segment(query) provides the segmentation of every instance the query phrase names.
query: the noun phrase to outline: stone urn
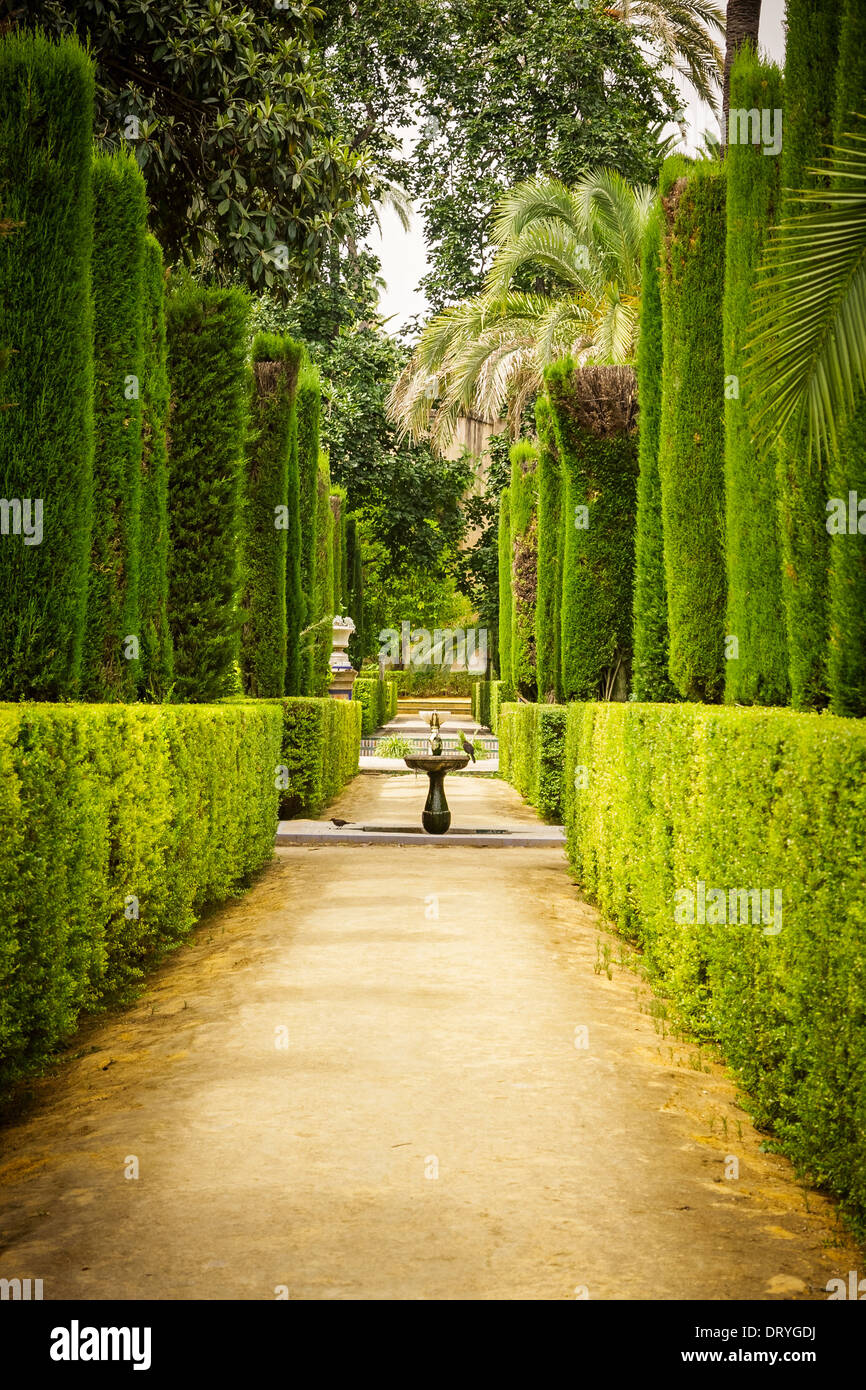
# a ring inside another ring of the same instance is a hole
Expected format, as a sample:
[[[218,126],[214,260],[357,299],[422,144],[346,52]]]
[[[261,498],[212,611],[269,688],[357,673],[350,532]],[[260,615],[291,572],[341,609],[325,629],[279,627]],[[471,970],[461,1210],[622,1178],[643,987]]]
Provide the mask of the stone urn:
[[[351,699],[353,685],[358,673],[351,665],[346,650],[352,634],[356,629],[351,617],[334,616],[332,623],[332,651],[328,661],[331,674],[331,683],[329,687],[329,696],[341,699]]]

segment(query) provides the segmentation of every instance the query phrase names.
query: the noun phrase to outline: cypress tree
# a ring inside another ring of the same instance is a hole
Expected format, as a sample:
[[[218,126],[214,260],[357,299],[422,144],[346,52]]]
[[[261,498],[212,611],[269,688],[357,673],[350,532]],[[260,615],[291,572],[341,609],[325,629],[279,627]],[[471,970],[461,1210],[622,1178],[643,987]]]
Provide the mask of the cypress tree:
[[[246,485],[244,508],[244,618],[240,662],[245,692],[255,697],[282,697],[287,685],[287,562],[289,539],[298,526],[297,495],[291,496],[290,478],[296,386],[301,347],[287,339],[264,333],[257,335],[252,345],[253,389],[250,438],[247,450]]]
[[[642,254],[640,325],[636,370],[639,410],[639,470],[635,551],[632,696],[639,701],[662,702],[678,698],[668,672],[669,648],[667,587],[665,574],[659,451],[663,369],[662,314],[660,285],[661,209],[656,204],[646,230]]]
[[[155,238],[149,234],[146,239],[144,279],[144,374],[142,384],[142,462],[140,570],[141,647],[139,694],[159,701],[165,699],[173,678],[173,657],[168,612],[168,479],[167,424],[169,397],[165,316],[163,252]]]
[[[328,456],[323,450],[319,455],[317,481],[316,533],[314,588],[314,631],[310,634],[313,650],[313,694],[326,695],[329,682],[328,662],[332,649],[331,619],[336,615],[333,601],[334,591],[334,516],[330,501],[331,486]]]
[[[564,478],[564,536],[561,623],[561,680],[565,700],[625,699],[630,677],[637,477],[638,473],[635,377],[627,367],[590,367],[578,370],[569,358],[548,368],[544,375]]]
[[[866,717],[866,543],[859,534],[836,534],[829,537],[830,561],[829,686],[834,714]],[[866,8],[857,0],[844,0],[841,16],[835,114],[835,138],[837,145],[847,133],[863,135],[866,112]],[[855,492],[861,501],[866,495],[866,398],[862,394],[853,415],[844,428],[839,450],[830,462],[830,496],[847,500],[850,492]]]
[[[788,697],[788,652],[784,611],[775,460],[753,448],[750,431],[750,396],[748,374],[743,371],[743,350],[749,340],[753,291],[768,228],[778,215],[780,168],[779,158],[766,154],[760,144],[732,143],[727,148],[727,239],[723,321],[725,364],[725,503],[728,588],[726,636],[737,636],[738,656],[725,662],[725,699],[731,703],[785,704]],[[731,105],[733,109],[774,111],[782,109],[782,76],[775,66],[760,62],[750,44],[742,47],[731,69]]]
[[[498,541],[498,569],[499,603],[498,626],[499,668],[500,679],[510,685],[512,678],[512,612],[510,505],[509,489],[505,487],[500,498]]]
[[[242,618],[239,609],[240,570],[238,557],[242,535],[243,499],[242,487],[249,397],[249,378],[246,363],[248,300],[240,290],[207,289],[189,282],[167,300],[168,363],[172,405],[169,456],[169,612],[174,648],[175,688],[179,698],[192,701],[214,700],[233,692]]]
[[[301,537],[300,578],[304,607],[304,626],[311,624],[315,617],[314,582],[316,530],[317,482],[320,442],[321,388],[318,372],[305,350],[299,371],[296,398]],[[301,666],[301,683],[304,693],[312,693],[312,647],[307,644]]]
[[[347,543],[348,565],[350,576],[350,598],[348,612],[355,625],[355,631],[350,642],[353,664],[359,664],[364,654],[363,605],[363,575],[361,537],[358,520],[354,515],[347,518]]]
[[[560,694],[560,618],[564,532],[562,521],[562,486],[561,471],[549,402],[545,396],[538,395],[535,410],[538,445],[537,486],[538,494],[538,546],[535,633],[537,682],[539,700],[556,702]]]
[[[826,700],[827,689],[829,537],[826,528],[826,501],[828,494],[828,463],[820,449],[808,450],[802,428],[794,421],[781,436],[778,455],[783,575],[792,704],[799,708],[819,708]],[[839,0],[788,0],[786,15],[787,26],[782,187],[790,192],[782,210],[797,215],[796,191],[821,185],[821,178],[806,172],[819,166],[832,137],[839,30]]]
[[[332,484],[329,498],[333,521],[332,539],[333,553],[333,614],[343,616],[346,607],[348,587],[346,545],[346,493],[342,487]]]
[[[93,459],[92,318],[91,302],[93,69],[88,57],[74,39],[51,44],[40,34],[14,32],[0,39],[0,194],[3,217],[13,225],[0,240],[0,340],[8,354],[0,415],[0,492],[4,505],[0,556],[0,698],[55,700],[75,695],[80,675],[90,546],[90,501]]]
[[[298,423],[294,393],[297,382],[297,366],[293,379],[293,399],[290,419],[287,486],[287,499],[289,523],[286,548],[286,627],[287,649],[285,673],[285,694],[296,695],[301,693],[304,662],[301,653],[301,632],[304,626],[306,607],[302,585],[302,550],[303,546],[300,501],[300,488]],[[296,349],[298,366],[300,361],[300,349]]]
[[[724,540],[724,371],[722,321],[725,260],[725,178],[723,168],[706,161],[693,166],[676,157],[665,162],[660,187],[665,217],[661,291],[663,318],[663,377],[659,456],[669,632],[669,672],[676,689],[689,700],[720,700],[724,687],[726,579]]]
[[[522,440],[511,447],[510,513],[511,595],[511,657],[512,679],[515,691],[527,699],[534,701],[538,698],[535,646],[535,618],[537,583],[537,470],[538,451],[530,441]]]

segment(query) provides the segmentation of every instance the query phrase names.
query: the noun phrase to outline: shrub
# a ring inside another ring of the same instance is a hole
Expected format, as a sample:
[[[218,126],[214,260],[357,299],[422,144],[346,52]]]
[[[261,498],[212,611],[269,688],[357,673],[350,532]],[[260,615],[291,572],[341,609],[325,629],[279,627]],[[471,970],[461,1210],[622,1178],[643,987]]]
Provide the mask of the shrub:
[[[769,226],[778,214],[780,160],[766,155],[761,146],[734,142],[727,147],[727,231],[723,329],[725,360],[725,502],[728,587],[726,633],[738,638],[738,657],[725,662],[725,699],[730,703],[786,704],[788,695],[788,662],[783,601],[775,458],[753,448],[750,431],[750,395],[748,374],[743,372],[742,355],[751,331],[751,309],[757,270]],[[731,105],[732,109],[782,109],[782,79],[777,67],[760,62],[749,45],[739,51],[731,72]]]
[[[501,705],[514,700],[514,689],[509,681],[501,680],[490,682],[489,713],[489,726],[493,735],[498,735]]]
[[[167,430],[169,398],[165,317],[163,256],[158,242],[149,234],[146,239],[144,278],[144,373],[142,383],[142,448],[140,578],[140,621],[141,635],[139,693],[157,701],[165,699],[173,680],[173,655],[168,613],[168,548],[169,544]]]
[[[283,714],[282,746],[279,761],[288,771],[288,786],[280,793],[280,816],[285,818],[297,815],[315,816],[330,803],[346,783],[357,773],[360,748],[362,708],[357,702],[342,699],[298,697],[279,701]]]
[[[564,776],[565,816],[570,861],[583,888],[643,951],[645,964],[699,1037],[715,1038],[749,1095],[758,1127],[772,1127],[793,1162],[838,1196],[866,1230],[866,1152],[862,1140],[866,1086],[866,938],[861,927],[866,913],[866,880],[861,829],[866,813],[866,726],[856,721],[817,718],[783,710],[628,704],[624,706],[574,705],[568,711]],[[781,923],[772,904],[772,927],[731,921],[714,925],[698,921],[698,883],[705,889],[782,891]],[[688,922],[688,893],[692,894],[693,922]],[[587,774],[574,786],[577,769]]]
[[[330,682],[329,658],[332,650],[332,620],[336,612],[333,601],[334,580],[333,515],[329,501],[330,489],[330,475],[327,455],[320,451],[317,481],[315,568],[313,590],[313,612],[310,625],[315,625],[306,638],[308,645],[312,687],[315,694],[327,693]]]
[[[386,688],[390,683],[374,678],[357,677],[352,688],[352,699],[362,705],[362,735],[367,736],[371,734],[385,722],[388,716],[386,702],[388,698]]]
[[[476,723],[483,727],[490,727],[490,714],[491,682],[484,680],[472,683],[472,716]]]
[[[332,482],[329,500],[333,518],[333,610],[335,614],[344,615],[347,610],[348,597],[347,548],[346,526],[347,518],[346,491]]]
[[[680,157],[666,160],[660,185],[665,216],[662,288],[664,368],[659,452],[669,630],[669,674],[679,693],[689,699],[718,700],[723,692],[725,651],[724,456],[724,363],[721,325],[725,258],[725,177],[722,168],[708,160],[690,168]]]
[[[364,651],[364,595],[361,538],[358,521],[356,517],[350,515],[347,519],[346,535],[347,551],[347,566],[349,574],[348,605],[348,613],[355,625],[355,631],[350,641],[350,651],[360,660]]]
[[[242,483],[250,381],[245,361],[248,302],[240,290],[207,289],[189,282],[167,300],[167,319],[172,407],[170,438],[169,500],[170,519],[169,608],[173,636],[176,691],[180,699],[205,701],[231,693],[239,649],[240,626],[238,549],[242,530]]]
[[[24,704],[0,708],[0,784],[5,832],[0,887],[0,1073],[4,1083],[39,1066],[74,1028],[81,1009],[132,996],[145,968],[186,937],[204,904],[229,898],[272,854],[277,812],[276,768],[280,760],[281,723],[279,710],[268,705],[194,708],[113,704],[109,706]]]
[[[295,393],[301,348],[290,340],[271,334],[259,333],[252,344],[253,382],[251,431],[247,449],[244,512],[244,615],[240,659],[245,691],[255,697],[282,697],[292,677],[296,679],[300,608],[299,508],[296,470],[290,481],[291,466],[297,467],[295,419]],[[294,661],[287,664],[287,594],[288,574],[292,583]]]
[[[418,697],[427,695],[436,696],[446,694],[464,698],[471,695],[482,678],[479,672],[471,671],[453,671],[446,665],[413,665],[402,670],[386,669],[386,680],[393,683],[400,695]]]
[[[31,501],[30,526],[37,528],[37,498],[42,508],[42,541],[24,545],[24,534],[0,537],[0,694],[8,698],[63,699],[75,694],[80,675],[90,547],[90,497],[93,457],[91,262],[93,75],[91,63],[76,41],[48,42],[42,35],[13,32],[0,39],[0,181],[4,217],[22,225],[0,240],[0,343],[10,349],[3,386],[4,409],[0,410],[0,492],[5,500]]]
[[[639,470],[635,548],[632,697],[639,700],[665,702],[678,698],[669,675],[668,595],[665,575],[661,485],[659,474],[659,452],[663,369],[662,314],[660,285],[661,209],[656,205],[645,234],[642,257],[640,324],[636,369],[639,410]]]
[[[825,504],[828,493],[828,461],[819,449],[810,454],[798,423],[794,422],[783,432],[779,445],[778,472],[781,525],[783,598],[786,612],[791,702],[799,708],[818,708],[826,703],[828,636],[827,598],[829,551]],[[840,8],[838,0],[788,0],[786,11],[786,41],[784,131],[781,178],[783,189],[795,191],[818,186],[821,179],[808,171],[817,167],[832,139]],[[789,212],[796,213],[801,210],[786,198]]]
[[[409,739],[401,735],[395,734],[379,741],[376,745],[377,756],[396,759],[402,759],[413,754],[415,750]]]
[[[530,441],[522,440],[515,444],[510,450],[511,470],[509,501],[511,579],[511,667],[513,685],[526,698],[535,700],[537,696],[535,645],[535,618],[537,579],[537,476],[538,451]]]
[[[498,618],[498,655],[499,669],[504,679],[510,680],[512,667],[512,609],[509,489],[505,488],[500,497],[498,532],[498,583],[499,595]]]
[[[542,700],[556,699],[561,688],[560,669],[560,651],[561,641],[560,620],[564,534],[562,510],[562,477],[549,401],[543,396],[538,396],[535,409],[538,444],[537,488],[537,517],[538,539],[537,562],[537,594],[535,616],[535,645],[538,698]]]
[[[302,544],[300,557],[301,585],[306,600],[305,621],[309,622],[313,614],[313,593],[315,570],[317,481],[320,441],[321,387],[318,372],[305,350],[301,359],[297,383],[296,403],[299,487]]]
[[[635,380],[630,367],[594,367],[577,370],[569,358],[547,369],[545,379],[563,473],[564,504],[563,590],[561,612],[561,683],[565,698],[626,697],[631,658],[637,459]]]
[[[147,196],[143,178],[131,153],[96,156],[93,175],[94,433],[91,551],[81,688],[87,699],[133,699],[139,683],[141,635],[139,584],[142,467],[141,388],[144,376],[144,341],[145,251]],[[129,637],[137,639],[138,651],[129,645]]]
[[[563,706],[536,704],[506,704],[501,710],[499,726],[499,771],[538,811],[546,821],[560,822],[563,810],[563,772],[567,709]]]

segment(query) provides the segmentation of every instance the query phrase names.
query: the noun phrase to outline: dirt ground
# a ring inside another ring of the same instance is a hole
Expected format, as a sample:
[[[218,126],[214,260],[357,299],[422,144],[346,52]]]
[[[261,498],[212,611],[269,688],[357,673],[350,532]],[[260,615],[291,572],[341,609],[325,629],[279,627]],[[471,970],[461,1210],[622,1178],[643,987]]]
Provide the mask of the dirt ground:
[[[0,1277],[42,1278],[45,1299],[795,1299],[826,1298],[826,1282],[862,1265],[827,1201],[799,1185],[787,1161],[766,1153],[722,1068],[671,1029],[629,954],[580,898],[559,848],[375,846],[282,848],[245,897],[209,915],[186,944],[153,975],[136,1005],[86,1025],[24,1114],[4,1130],[0,1163]],[[412,777],[358,776],[327,814],[369,822],[417,820],[425,788]],[[511,788],[498,781],[462,775],[447,786],[456,824],[527,825],[536,819]]]

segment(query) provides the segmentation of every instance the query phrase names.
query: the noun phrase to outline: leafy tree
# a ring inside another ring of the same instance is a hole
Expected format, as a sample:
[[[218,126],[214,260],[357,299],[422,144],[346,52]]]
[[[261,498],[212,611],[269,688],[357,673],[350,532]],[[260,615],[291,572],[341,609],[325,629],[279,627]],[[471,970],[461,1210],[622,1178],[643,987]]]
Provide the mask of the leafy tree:
[[[333,237],[344,233],[346,214],[365,193],[365,156],[341,138],[327,80],[314,45],[315,8],[310,0],[247,0],[243,5],[220,0],[30,0],[28,21],[54,35],[75,33],[88,46],[96,64],[96,140],[108,152],[130,143],[146,176],[154,230],[171,261],[186,254],[208,266],[223,283],[239,278],[251,286],[287,290],[297,277],[311,277]]]

